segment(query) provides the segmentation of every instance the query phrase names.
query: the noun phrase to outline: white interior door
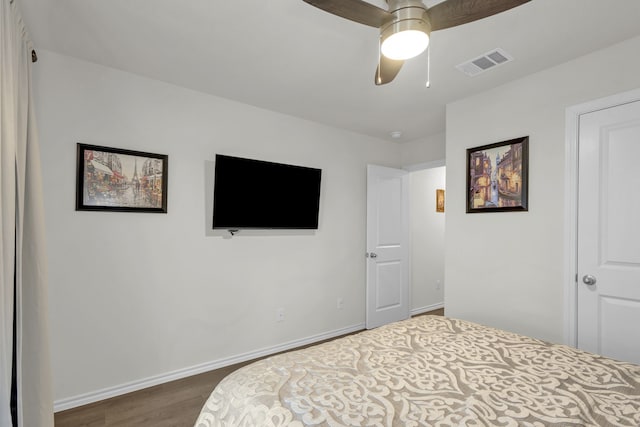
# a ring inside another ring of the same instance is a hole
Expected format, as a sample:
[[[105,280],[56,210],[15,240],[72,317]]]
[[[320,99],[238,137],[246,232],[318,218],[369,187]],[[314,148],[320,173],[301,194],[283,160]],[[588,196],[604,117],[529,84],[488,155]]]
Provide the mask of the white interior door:
[[[577,314],[577,343],[579,348],[611,357],[640,364],[640,135],[640,101],[581,115],[579,125],[579,164]]]
[[[408,182],[409,175],[407,171],[373,165],[369,165],[367,172],[367,244],[366,327],[370,329],[392,322],[408,318],[410,310],[409,305],[409,199]]]

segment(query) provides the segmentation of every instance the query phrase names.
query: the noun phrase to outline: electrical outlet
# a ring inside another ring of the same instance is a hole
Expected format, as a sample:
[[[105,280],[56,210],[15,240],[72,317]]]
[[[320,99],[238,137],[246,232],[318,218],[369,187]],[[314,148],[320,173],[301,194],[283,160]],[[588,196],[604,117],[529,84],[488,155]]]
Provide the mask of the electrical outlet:
[[[277,308],[276,311],[276,321],[279,322],[283,322],[285,319],[285,313],[284,308]]]
[[[344,301],[342,297],[338,297],[337,300],[337,308],[338,310],[342,310],[344,307]]]

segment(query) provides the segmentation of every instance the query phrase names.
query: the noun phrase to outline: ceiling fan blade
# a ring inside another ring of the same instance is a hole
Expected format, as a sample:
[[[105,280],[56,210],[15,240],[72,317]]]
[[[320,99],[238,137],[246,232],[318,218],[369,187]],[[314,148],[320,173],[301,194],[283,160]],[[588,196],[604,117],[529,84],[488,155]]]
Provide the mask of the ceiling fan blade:
[[[302,0],[307,3],[318,8],[330,13],[352,21],[376,28],[380,28],[384,23],[394,18],[389,12],[374,5],[361,0]]]
[[[430,17],[433,31],[453,27],[471,22],[491,16],[521,5],[531,0],[447,0],[428,9],[428,13]]]
[[[381,55],[380,58],[380,63],[376,71],[374,79],[376,85],[381,85],[389,83],[394,79],[400,70],[405,61],[401,60],[393,60]]]

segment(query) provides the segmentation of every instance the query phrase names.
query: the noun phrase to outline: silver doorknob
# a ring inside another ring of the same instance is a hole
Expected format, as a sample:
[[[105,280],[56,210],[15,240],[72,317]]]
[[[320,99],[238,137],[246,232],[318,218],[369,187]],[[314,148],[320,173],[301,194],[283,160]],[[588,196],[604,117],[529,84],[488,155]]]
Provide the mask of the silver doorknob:
[[[368,257],[373,258],[377,258],[378,255],[376,253],[372,252],[370,253],[368,253]]]
[[[590,275],[584,275],[582,281],[583,279],[583,283],[587,285],[595,285],[597,280],[596,279],[594,276]]]

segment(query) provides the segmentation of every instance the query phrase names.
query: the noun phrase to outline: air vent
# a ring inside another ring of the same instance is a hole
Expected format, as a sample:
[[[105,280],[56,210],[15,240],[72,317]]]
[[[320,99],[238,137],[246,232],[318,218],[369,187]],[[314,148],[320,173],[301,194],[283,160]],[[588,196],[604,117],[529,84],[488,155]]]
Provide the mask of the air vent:
[[[495,49],[469,61],[463,63],[456,66],[456,68],[469,76],[475,76],[495,67],[504,64],[513,60],[513,57],[501,49]]]

